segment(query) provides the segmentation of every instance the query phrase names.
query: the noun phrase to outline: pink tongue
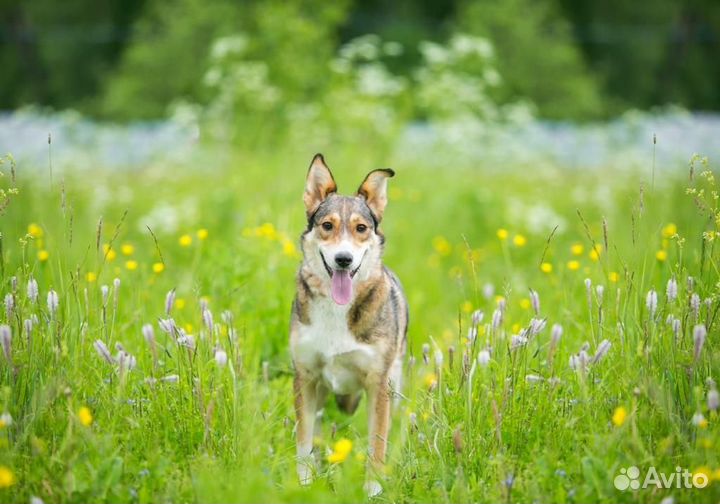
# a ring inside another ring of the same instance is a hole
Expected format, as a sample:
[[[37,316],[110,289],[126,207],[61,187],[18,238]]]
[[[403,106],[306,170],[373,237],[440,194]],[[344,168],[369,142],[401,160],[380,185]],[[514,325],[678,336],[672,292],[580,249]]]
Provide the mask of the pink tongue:
[[[332,275],[331,284],[331,289],[332,297],[337,304],[342,305],[349,303],[352,295],[352,283],[349,270],[334,270]]]

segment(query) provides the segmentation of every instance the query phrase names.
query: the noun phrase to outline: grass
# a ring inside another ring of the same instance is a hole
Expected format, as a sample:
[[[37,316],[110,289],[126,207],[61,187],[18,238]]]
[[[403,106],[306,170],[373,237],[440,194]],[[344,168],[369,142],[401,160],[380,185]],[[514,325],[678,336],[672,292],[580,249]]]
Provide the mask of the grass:
[[[670,495],[678,502],[716,502],[720,496],[718,413],[708,410],[707,396],[718,373],[718,279],[712,171],[697,159],[691,181],[685,165],[659,172],[651,189],[649,169],[575,173],[548,166],[492,167],[426,166],[375,159],[365,151],[326,152],[342,193],[354,190],[368,170],[391,163],[396,170],[385,220],[386,261],[403,279],[411,309],[410,352],[404,396],[394,416],[382,502],[617,502],[657,502]],[[7,160],[2,166],[5,207],[2,223],[1,293],[12,297],[13,308],[0,316],[13,335],[8,357],[0,359],[0,408],[11,415],[0,422],[0,500],[27,503],[33,495],[47,502],[362,502],[367,441],[364,403],[353,417],[344,416],[328,403],[323,433],[316,440],[322,460],[317,481],[308,488],[299,487],[295,477],[291,369],[286,335],[298,261],[297,237],[305,227],[301,198],[308,153],[285,152],[234,156],[210,166],[154,166],[131,172],[54,173],[52,183],[41,167],[15,167],[18,195],[6,192],[13,185]],[[708,488],[615,490],[613,479],[631,465],[672,474],[678,466],[710,477]],[[179,328],[194,336],[194,349],[180,345],[157,324],[166,315],[166,294],[173,288],[176,298],[170,314]],[[93,345],[100,339],[116,357],[118,344],[137,361],[133,370],[103,361]],[[534,318],[547,319],[547,327],[515,349],[511,342]],[[340,439],[350,440],[353,449],[336,456],[332,465],[324,457]],[[485,314],[474,343],[467,339],[474,310]],[[694,325],[708,327],[704,346],[695,358]],[[142,333],[145,323],[153,326],[157,360]],[[39,284],[39,300],[33,304],[25,290],[31,277]],[[605,339],[610,350],[595,363],[586,363]],[[676,277],[679,298],[668,301],[665,285]],[[60,300],[56,313],[45,302],[52,288]],[[540,315],[534,314],[529,288],[540,295]],[[690,299],[693,292],[703,300],[696,320]],[[653,314],[646,300],[652,288],[659,298]],[[494,311],[505,302],[502,324],[493,325]],[[551,326],[562,325],[562,337],[553,345]],[[202,306],[213,314],[213,330],[203,320]],[[227,352],[227,366],[218,365],[215,350]],[[477,353],[489,349],[488,365],[478,363]],[[666,320],[670,315],[681,320],[678,334]],[[29,336],[24,320],[35,319]]]

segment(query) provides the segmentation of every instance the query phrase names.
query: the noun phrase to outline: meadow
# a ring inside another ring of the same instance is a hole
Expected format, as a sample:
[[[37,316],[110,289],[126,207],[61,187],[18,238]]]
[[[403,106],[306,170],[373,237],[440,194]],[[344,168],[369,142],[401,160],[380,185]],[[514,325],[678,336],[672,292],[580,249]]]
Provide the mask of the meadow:
[[[352,193],[369,170],[390,165],[396,172],[383,225],[387,239],[385,261],[402,279],[410,304],[409,353],[406,360],[406,381],[393,422],[380,502],[717,502],[720,497],[720,431],[716,382],[720,369],[717,314],[720,306],[716,244],[720,213],[713,161],[697,156],[673,166],[654,167],[651,154],[643,165],[572,171],[550,164],[412,163],[361,143],[323,151],[343,193]],[[0,499],[4,502],[277,502],[358,502],[367,500],[363,492],[367,448],[365,404],[349,418],[328,401],[322,434],[315,439],[321,465],[315,483],[302,488],[296,480],[291,361],[287,341],[295,272],[300,261],[298,238],[305,226],[301,194],[312,151],[296,147],[257,152],[235,151],[198,162],[158,163],[130,170],[52,171],[51,165],[28,168],[5,157],[2,166],[0,276],[2,291],[0,379]],[[705,488],[617,490],[614,479],[631,465],[672,475],[679,466],[708,484]]]

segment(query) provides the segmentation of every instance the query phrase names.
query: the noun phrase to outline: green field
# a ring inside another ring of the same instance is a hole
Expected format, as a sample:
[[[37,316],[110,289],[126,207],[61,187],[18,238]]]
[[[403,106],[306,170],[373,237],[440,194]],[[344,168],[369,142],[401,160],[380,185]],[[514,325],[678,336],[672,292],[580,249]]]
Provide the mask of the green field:
[[[395,170],[383,227],[387,238],[385,260],[403,281],[410,305],[410,345],[403,396],[394,415],[380,502],[659,502],[670,495],[678,502],[717,502],[720,497],[720,430],[714,381],[720,372],[718,254],[715,250],[719,206],[710,164],[700,159],[654,171],[650,155],[646,167],[572,171],[553,166],[418,165],[360,147],[324,152],[342,193],[353,192],[369,169],[390,166]],[[33,496],[49,502],[362,502],[367,446],[365,404],[350,418],[328,401],[322,434],[316,441],[320,462],[317,480],[306,489],[296,482],[291,360],[287,340],[295,271],[299,265],[298,237],[305,227],[302,193],[306,169],[313,153],[281,148],[274,154],[235,153],[204,164],[156,165],[135,170],[50,173],[49,167],[14,166],[14,183],[9,158],[2,164],[2,320],[12,334],[0,362],[2,429],[0,433],[0,502],[29,502]],[[709,482],[707,488],[617,490],[612,481],[629,466],[673,474],[678,466]],[[170,318],[193,339],[178,340],[161,329],[159,320]],[[475,309],[484,313],[475,338],[468,338]],[[97,339],[111,351],[110,362],[98,354]],[[38,281],[38,298],[27,295],[30,279]],[[173,288],[176,296],[168,317],[165,296]],[[523,341],[520,333],[530,326],[540,330]],[[538,293],[540,305],[536,315],[529,289]],[[667,292],[669,280],[676,279],[677,297]],[[143,336],[145,324],[152,326],[153,338]],[[501,322],[494,311],[505,304]],[[47,298],[57,293],[57,309]]]

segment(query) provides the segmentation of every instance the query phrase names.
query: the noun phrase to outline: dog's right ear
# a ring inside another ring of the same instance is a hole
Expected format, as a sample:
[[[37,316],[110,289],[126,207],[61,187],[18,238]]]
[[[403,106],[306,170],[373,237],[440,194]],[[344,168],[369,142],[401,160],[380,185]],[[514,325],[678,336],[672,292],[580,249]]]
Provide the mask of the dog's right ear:
[[[314,156],[308,171],[303,199],[305,204],[308,219],[312,216],[323,201],[331,194],[337,192],[337,186],[331,173],[323,158],[322,154],[319,153]]]

